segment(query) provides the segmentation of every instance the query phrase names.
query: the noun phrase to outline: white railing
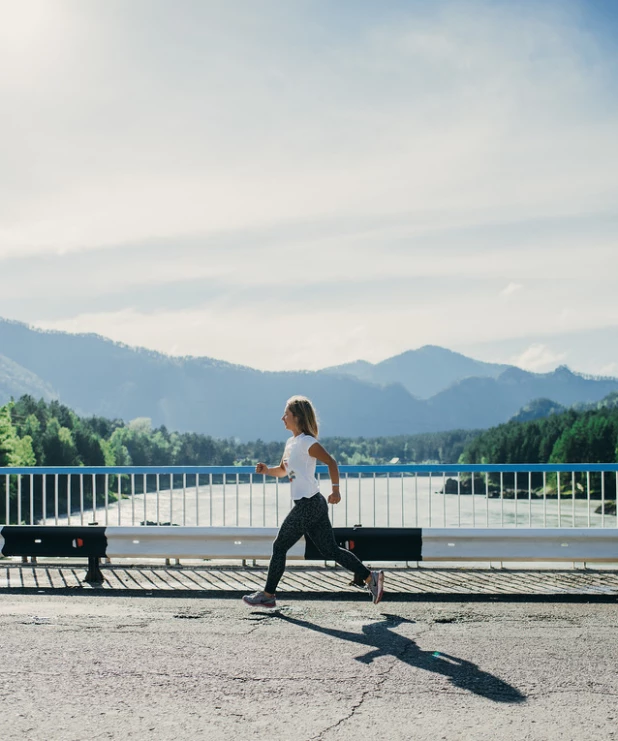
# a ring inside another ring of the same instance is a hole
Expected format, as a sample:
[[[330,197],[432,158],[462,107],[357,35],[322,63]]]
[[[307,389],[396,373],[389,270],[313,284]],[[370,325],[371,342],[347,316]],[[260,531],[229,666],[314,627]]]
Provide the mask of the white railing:
[[[520,465],[414,465],[340,466],[342,502],[330,508],[333,526],[461,528],[555,527],[618,528],[615,503],[618,484],[618,463],[602,464]],[[0,524],[53,525],[87,525],[91,523],[108,526],[173,525],[188,527],[277,527],[290,509],[289,483],[254,473],[254,467],[58,467],[0,468]],[[326,467],[317,467],[324,494],[330,491]]]

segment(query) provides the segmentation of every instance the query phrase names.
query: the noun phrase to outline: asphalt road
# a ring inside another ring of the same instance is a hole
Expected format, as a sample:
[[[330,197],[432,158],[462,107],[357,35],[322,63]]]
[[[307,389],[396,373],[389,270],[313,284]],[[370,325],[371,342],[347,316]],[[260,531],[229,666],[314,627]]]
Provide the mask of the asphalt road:
[[[618,613],[615,604],[584,604],[505,602],[399,602],[394,598],[374,607],[370,602],[296,599],[284,603],[276,613],[246,608],[239,600],[208,597],[121,597],[113,594],[85,592],[74,596],[5,594],[0,595],[1,702],[4,737],[23,741],[83,741],[87,739],[178,739],[300,741],[334,741],[343,739],[516,741],[553,739],[585,741],[618,739]]]

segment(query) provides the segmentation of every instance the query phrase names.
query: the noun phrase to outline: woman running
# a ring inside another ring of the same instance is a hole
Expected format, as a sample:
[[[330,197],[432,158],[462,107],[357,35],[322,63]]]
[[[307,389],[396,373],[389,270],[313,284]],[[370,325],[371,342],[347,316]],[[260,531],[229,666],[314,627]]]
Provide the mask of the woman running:
[[[275,591],[284,572],[287,552],[303,535],[310,538],[326,560],[335,561],[355,574],[354,584],[366,586],[371,593],[374,605],[379,603],[383,596],[384,571],[371,571],[351,552],[338,546],[329,517],[327,502],[319,490],[319,485],[315,475],[317,460],[328,466],[332,489],[328,502],[335,505],[341,501],[338,465],[318,441],[318,425],[314,408],[309,399],[296,395],[288,400],[282,419],[285,428],[293,434],[287,441],[281,462],[278,466],[271,468],[261,462],[256,465],[256,473],[277,477],[288,476],[291,484],[291,493],[294,506],[283,522],[273,546],[273,552],[264,589],[242,598],[247,605],[272,608],[276,606]]]

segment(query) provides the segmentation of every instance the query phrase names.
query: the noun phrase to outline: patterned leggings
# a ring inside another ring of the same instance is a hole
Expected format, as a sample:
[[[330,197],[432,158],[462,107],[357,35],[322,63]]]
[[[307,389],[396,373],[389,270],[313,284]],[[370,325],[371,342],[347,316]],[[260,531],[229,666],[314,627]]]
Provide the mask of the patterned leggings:
[[[285,569],[286,555],[288,551],[303,535],[310,538],[326,560],[333,560],[363,579],[367,578],[371,573],[355,555],[349,551],[339,547],[335,539],[328,513],[328,505],[323,495],[318,493],[310,498],[295,500],[293,508],[282,523],[279,533],[273,545],[273,552],[269,567],[265,589],[267,593],[274,594]]]

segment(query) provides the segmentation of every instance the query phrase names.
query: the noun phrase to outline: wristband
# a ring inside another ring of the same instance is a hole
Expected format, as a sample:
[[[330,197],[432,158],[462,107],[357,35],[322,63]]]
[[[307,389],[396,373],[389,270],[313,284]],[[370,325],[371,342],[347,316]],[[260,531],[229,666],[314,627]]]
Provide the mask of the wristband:
[[[332,488],[340,488],[340,485],[338,484],[332,484]]]

